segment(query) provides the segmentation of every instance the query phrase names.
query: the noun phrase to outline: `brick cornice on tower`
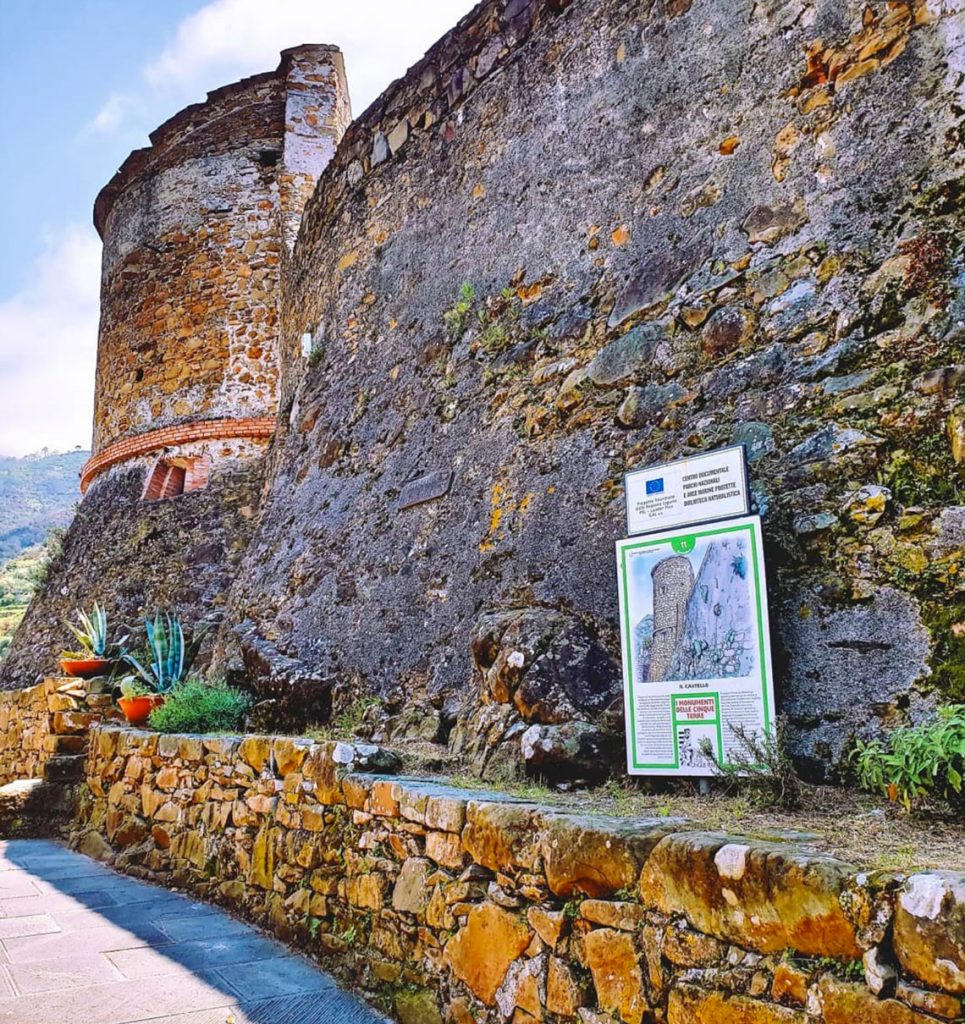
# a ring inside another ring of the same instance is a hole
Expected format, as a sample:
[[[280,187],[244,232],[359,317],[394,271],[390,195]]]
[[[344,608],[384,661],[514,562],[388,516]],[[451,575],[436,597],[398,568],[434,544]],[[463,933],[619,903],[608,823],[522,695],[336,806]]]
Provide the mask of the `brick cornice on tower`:
[[[251,417],[233,419],[227,418],[205,421],[196,421],[163,428],[130,437],[111,445],[90,458],[81,469],[80,490],[85,493],[93,479],[114,465],[157,452],[170,447],[181,446],[195,442],[237,440],[261,440],[270,439],[274,432],[276,422],[274,417]]]

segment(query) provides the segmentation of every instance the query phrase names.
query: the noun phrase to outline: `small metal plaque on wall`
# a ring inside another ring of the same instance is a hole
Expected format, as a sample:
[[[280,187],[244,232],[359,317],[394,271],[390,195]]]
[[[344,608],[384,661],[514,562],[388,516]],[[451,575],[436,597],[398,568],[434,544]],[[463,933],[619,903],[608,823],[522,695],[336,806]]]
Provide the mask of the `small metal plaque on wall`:
[[[404,484],[400,496],[399,507],[400,511],[408,508],[444,497],[450,490],[454,477],[453,471],[436,471],[411,480]]]

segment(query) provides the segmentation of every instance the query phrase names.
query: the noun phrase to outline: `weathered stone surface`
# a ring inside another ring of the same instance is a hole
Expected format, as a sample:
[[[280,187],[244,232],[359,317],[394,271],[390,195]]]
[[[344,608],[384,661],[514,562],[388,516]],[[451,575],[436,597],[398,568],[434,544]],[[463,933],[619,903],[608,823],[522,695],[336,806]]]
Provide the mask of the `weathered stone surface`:
[[[664,838],[651,853],[639,879],[642,902],[667,914],[682,913],[697,930],[765,953],[793,949],[802,953],[852,959],[861,955],[854,923],[845,912],[843,897],[851,883],[851,873],[845,864],[824,856],[769,845],[733,843],[711,835],[686,834]]]
[[[807,1019],[802,1011],[758,1001],[739,995],[729,995],[716,992],[707,992],[692,986],[681,986],[670,991],[667,1019],[668,1024],[806,1024]]]
[[[594,356],[587,369],[588,378],[598,385],[610,385],[626,379],[639,370],[646,368],[652,360],[662,333],[659,327],[637,327],[611,342]]]
[[[641,868],[650,853],[675,823],[667,819],[612,819],[559,815],[544,815],[540,822],[539,844],[548,885],[555,895],[567,897],[579,893],[595,898],[605,897],[636,884]]]
[[[436,998],[431,992],[425,990],[418,992],[398,992],[395,997],[395,1008],[400,1024],[442,1024],[443,1019],[438,1007]]]
[[[548,964],[546,987],[546,1011],[566,1017],[575,1015],[579,1007],[585,1004],[587,997],[585,989],[577,980],[566,962],[556,957],[550,956]]]
[[[911,875],[899,893],[895,912],[894,933],[894,946],[899,961],[904,969],[924,983],[954,994],[965,994],[965,874],[931,872]]]
[[[807,1001],[810,979],[807,973],[788,963],[782,962],[775,967],[771,991],[773,999],[780,1002],[803,1007]]]
[[[924,1015],[893,999],[879,999],[870,993],[865,987],[840,981],[826,974],[819,984],[819,999],[825,1024],[854,1024],[857,1020],[865,1024],[926,1024],[934,1019]]]
[[[872,707],[886,709],[911,692],[916,682],[925,674],[929,650],[928,634],[921,620],[918,604],[913,598],[890,587],[878,587],[867,603],[841,608],[832,608],[815,593],[803,593],[786,604],[781,615],[783,638],[788,654],[788,685],[783,707],[793,727],[790,739],[793,750],[811,777],[824,778],[829,767],[838,761],[852,737],[870,738],[881,734],[882,724],[868,709]]]
[[[605,1011],[616,1013],[627,1024],[640,1024],[649,1008],[644,989],[637,951],[631,936],[611,929],[601,928],[589,932],[584,939],[587,963],[591,971],[598,1004]]]
[[[427,887],[427,880],[431,867],[427,860],[419,858],[408,858],[403,865],[392,893],[392,903],[393,909],[418,915],[424,912],[429,902],[430,893]]]
[[[502,870],[511,867],[531,867],[535,861],[539,839],[534,819],[536,811],[535,806],[508,802],[492,803],[471,801],[467,809],[467,825],[462,835],[463,846],[475,862],[493,871]]]
[[[497,989],[502,983],[510,964],[525,950],[531,939],[531,931],[518,919],[489,901],[470,910],[466,924],[445,946],[445,957],[454,974],[469,987],[471,991],[487,1005],[493,1005]]]
[[[643,923],[645,915],[644,908],[637,904],[620,901],[614,901],[587,899],[580,903],[580,913],[583,918],[595,924],[615,929],[631,932],[635,931]]]

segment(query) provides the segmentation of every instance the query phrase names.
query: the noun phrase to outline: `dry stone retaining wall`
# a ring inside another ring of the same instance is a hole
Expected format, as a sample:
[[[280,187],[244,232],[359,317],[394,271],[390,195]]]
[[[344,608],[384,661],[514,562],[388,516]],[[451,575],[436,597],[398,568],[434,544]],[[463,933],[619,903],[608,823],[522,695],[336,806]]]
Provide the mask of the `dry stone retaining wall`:
[[[327,966],[406,1024],[533,1022],[712,1024],[921,1024],[960,1019],[965,991],[965,875],[933,871],[912,875],[866,874],[830,857],[789,845],[689,831],[679,819],[625,820],[571,814],[502,797],[372,772],[394,767],[392,757],[378,747],[290,738],[166,735],[99,726],[92,733],[84,798],[74,832],[78,847],[127,871],[219,901],[323,958]]]
[[[22,690],[0,692],[0,786],[12,781],[43,778],[45,766],[54,758],[86,752],[87,747],[87,733],[92,724],[105,718],[118,717],[111,695],[92,692],[90,684],[83,680],[66,677],[49,677],[39,684]]]

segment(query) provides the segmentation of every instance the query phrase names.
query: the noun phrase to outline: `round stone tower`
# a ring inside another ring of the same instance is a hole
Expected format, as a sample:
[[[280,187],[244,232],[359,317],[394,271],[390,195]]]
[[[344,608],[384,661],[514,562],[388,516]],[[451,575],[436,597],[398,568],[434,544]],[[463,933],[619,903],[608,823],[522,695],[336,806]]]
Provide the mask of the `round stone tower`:
[[[104,242],[92,455],[80,475],[85,494],[42,591],[35,597],[0,669],[0,688],[15,688],[41,678],[55,666],[54,655],[68,640],[62,622],[98,600],[116,627],[125,622],[133,639],[143,635],[141,620],[162,608],[178,615],[188,628],[199,621],[216,622],[255,521],[265,468],[264,454],[275,427],[279,389],[278,341],[283,273],[306,203],[351,118],[341,53],[332,46],[305,45],[283,53],[279,69],[221,88],[173,117],[151,135],[151,147],[133,152],[97,199],[93,218]]]
[[[277,71],[258,75],[209,93],[207,101],[184,109],[151,134],[151,147],[133,152],[95,201],[94,222],[104,242],[92,457],[82,471],[82,491],[111,468],[139,461],[146,467],[144,498],[159,498],[204,486],[221,463],[260,457],[273,431],[279,391],[278,344],[281,266],[296,234],[303,207],[349,121],[350,113],[341,54],[335,47],[306,45],[284,52]]]
[[[674,651],[684,629],[687,603],[693,590],[695,579],[691,561],[683,556],[672,556],[657,563],[651,571],[653,590],[653,636],[651,658],[648,679],[652,681],[662,680],[671,662]]]

